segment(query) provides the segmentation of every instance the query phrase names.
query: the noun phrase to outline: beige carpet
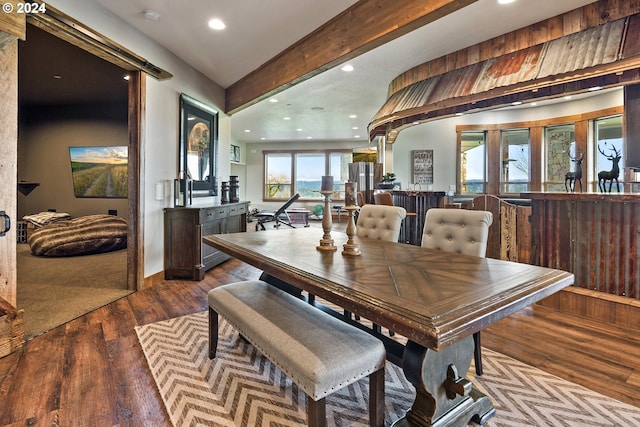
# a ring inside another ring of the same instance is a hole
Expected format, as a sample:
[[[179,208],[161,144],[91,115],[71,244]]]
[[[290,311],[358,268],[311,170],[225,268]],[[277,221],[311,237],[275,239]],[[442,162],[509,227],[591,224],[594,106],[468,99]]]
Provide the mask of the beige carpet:
[[[217,359],[208,360],[208,322],[207,311],[135,328],[149,366],[174,427],[199,426],[300,426],[306,423],[305,398],[295,385],[254,348],[239,337],[237,332],[221,319]],[[473,365],[468,377],[493,400],[497,413],[484,425],[509,427],[524,426],[640,426],[640,409],[604,396],[488,349],[483,349],[484,376],[473,379]],[[327,397],[328,426],[339,427],[367,425],[367,382],[366,378]],[[389,425],[404,414],[413,401],[414,389],[397,366],[387,362],[385,380],[386,400],[385,425]]]
[[[30,339],[93,310],[131,293],[126,288],[126,249],[102,254],[71,257],[37,257],[31,254],[28,244],[17,244],[17,307],[25,310],[25,338]]]

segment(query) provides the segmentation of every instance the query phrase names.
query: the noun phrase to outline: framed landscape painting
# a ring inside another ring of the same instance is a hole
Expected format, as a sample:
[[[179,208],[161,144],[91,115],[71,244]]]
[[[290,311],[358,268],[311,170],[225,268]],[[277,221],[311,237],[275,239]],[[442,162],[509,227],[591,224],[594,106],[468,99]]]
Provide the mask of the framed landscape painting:
[[[74,195],[78,198],[128,198],[127,188],[128,146],[90,146],[82,147],[78,146],[69,148]]]

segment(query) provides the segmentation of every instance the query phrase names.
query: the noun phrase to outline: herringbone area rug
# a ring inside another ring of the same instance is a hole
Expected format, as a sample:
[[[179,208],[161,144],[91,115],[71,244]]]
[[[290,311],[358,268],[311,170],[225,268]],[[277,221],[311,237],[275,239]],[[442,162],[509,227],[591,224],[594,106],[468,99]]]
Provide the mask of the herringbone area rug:
[[[218,358],[208,360],[208,320],[206,311],[135,328],[141,345],[169,415],[175,427],[198,426],[231,426],[270,427],[299,426],[306,424],[305,397],[291,381],[241,337],[221,318]],[[473,380],[479,388],[492,397],[497,413],[485,426],[640,426],[640,409],[609,398],[487,349],[483,349],[484,376]],[[367,426],[367,380],[365,379],[327,397],[327,416],[329,427]],[[397,366],[387,362],[386,379],[386,407],[385,424],[389,425],[404,414],[413,400],[414,390]]]

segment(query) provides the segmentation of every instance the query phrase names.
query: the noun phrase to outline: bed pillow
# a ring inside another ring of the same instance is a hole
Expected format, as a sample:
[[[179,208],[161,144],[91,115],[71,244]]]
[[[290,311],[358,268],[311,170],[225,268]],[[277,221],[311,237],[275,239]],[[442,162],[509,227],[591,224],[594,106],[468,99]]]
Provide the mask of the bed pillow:
[[[57,221],[33,231],[28,241],[33,254],[40,256],[71,256],[93,254],[107,252],[126,248],[127,242],[127,223],[125,219],[111,215],[90,215],[67,220]]]

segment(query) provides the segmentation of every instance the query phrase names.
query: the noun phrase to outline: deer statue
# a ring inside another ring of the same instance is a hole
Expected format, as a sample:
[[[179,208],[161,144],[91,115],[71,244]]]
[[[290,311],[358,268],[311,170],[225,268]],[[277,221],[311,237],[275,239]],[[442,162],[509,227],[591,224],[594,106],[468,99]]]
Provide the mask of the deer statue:
[[[620,171],[619,168],[619,162],[621,159],[621,153],[613,145],[612,148],[615,155],[606,155],[598,145],[599,152],[609,160],[612,161],[612,169],[609,171],[602,171],[598,172],[598,187],[601,192],[605,192],[606,181],[610,181],[609,186],[608,192],[611,192],[612,185],[614,180],[616,181],[616,188],[619,193],[619,183],[618,179]]]
[[[567,192],[572,191],[570,192],[575,192],[575,185],[577,181],[580,186],[580,192],[584,191],[583,190],[582,185],[582,164],[584,157],[584,153],[580,151],[580,155],[578,158],[578,149],[576,149],[576,157],[571,157],[569,150],[566,151],[571,161],[575,163],[575,170],[572,172],[567,172],[565,175],[565,188]]]

